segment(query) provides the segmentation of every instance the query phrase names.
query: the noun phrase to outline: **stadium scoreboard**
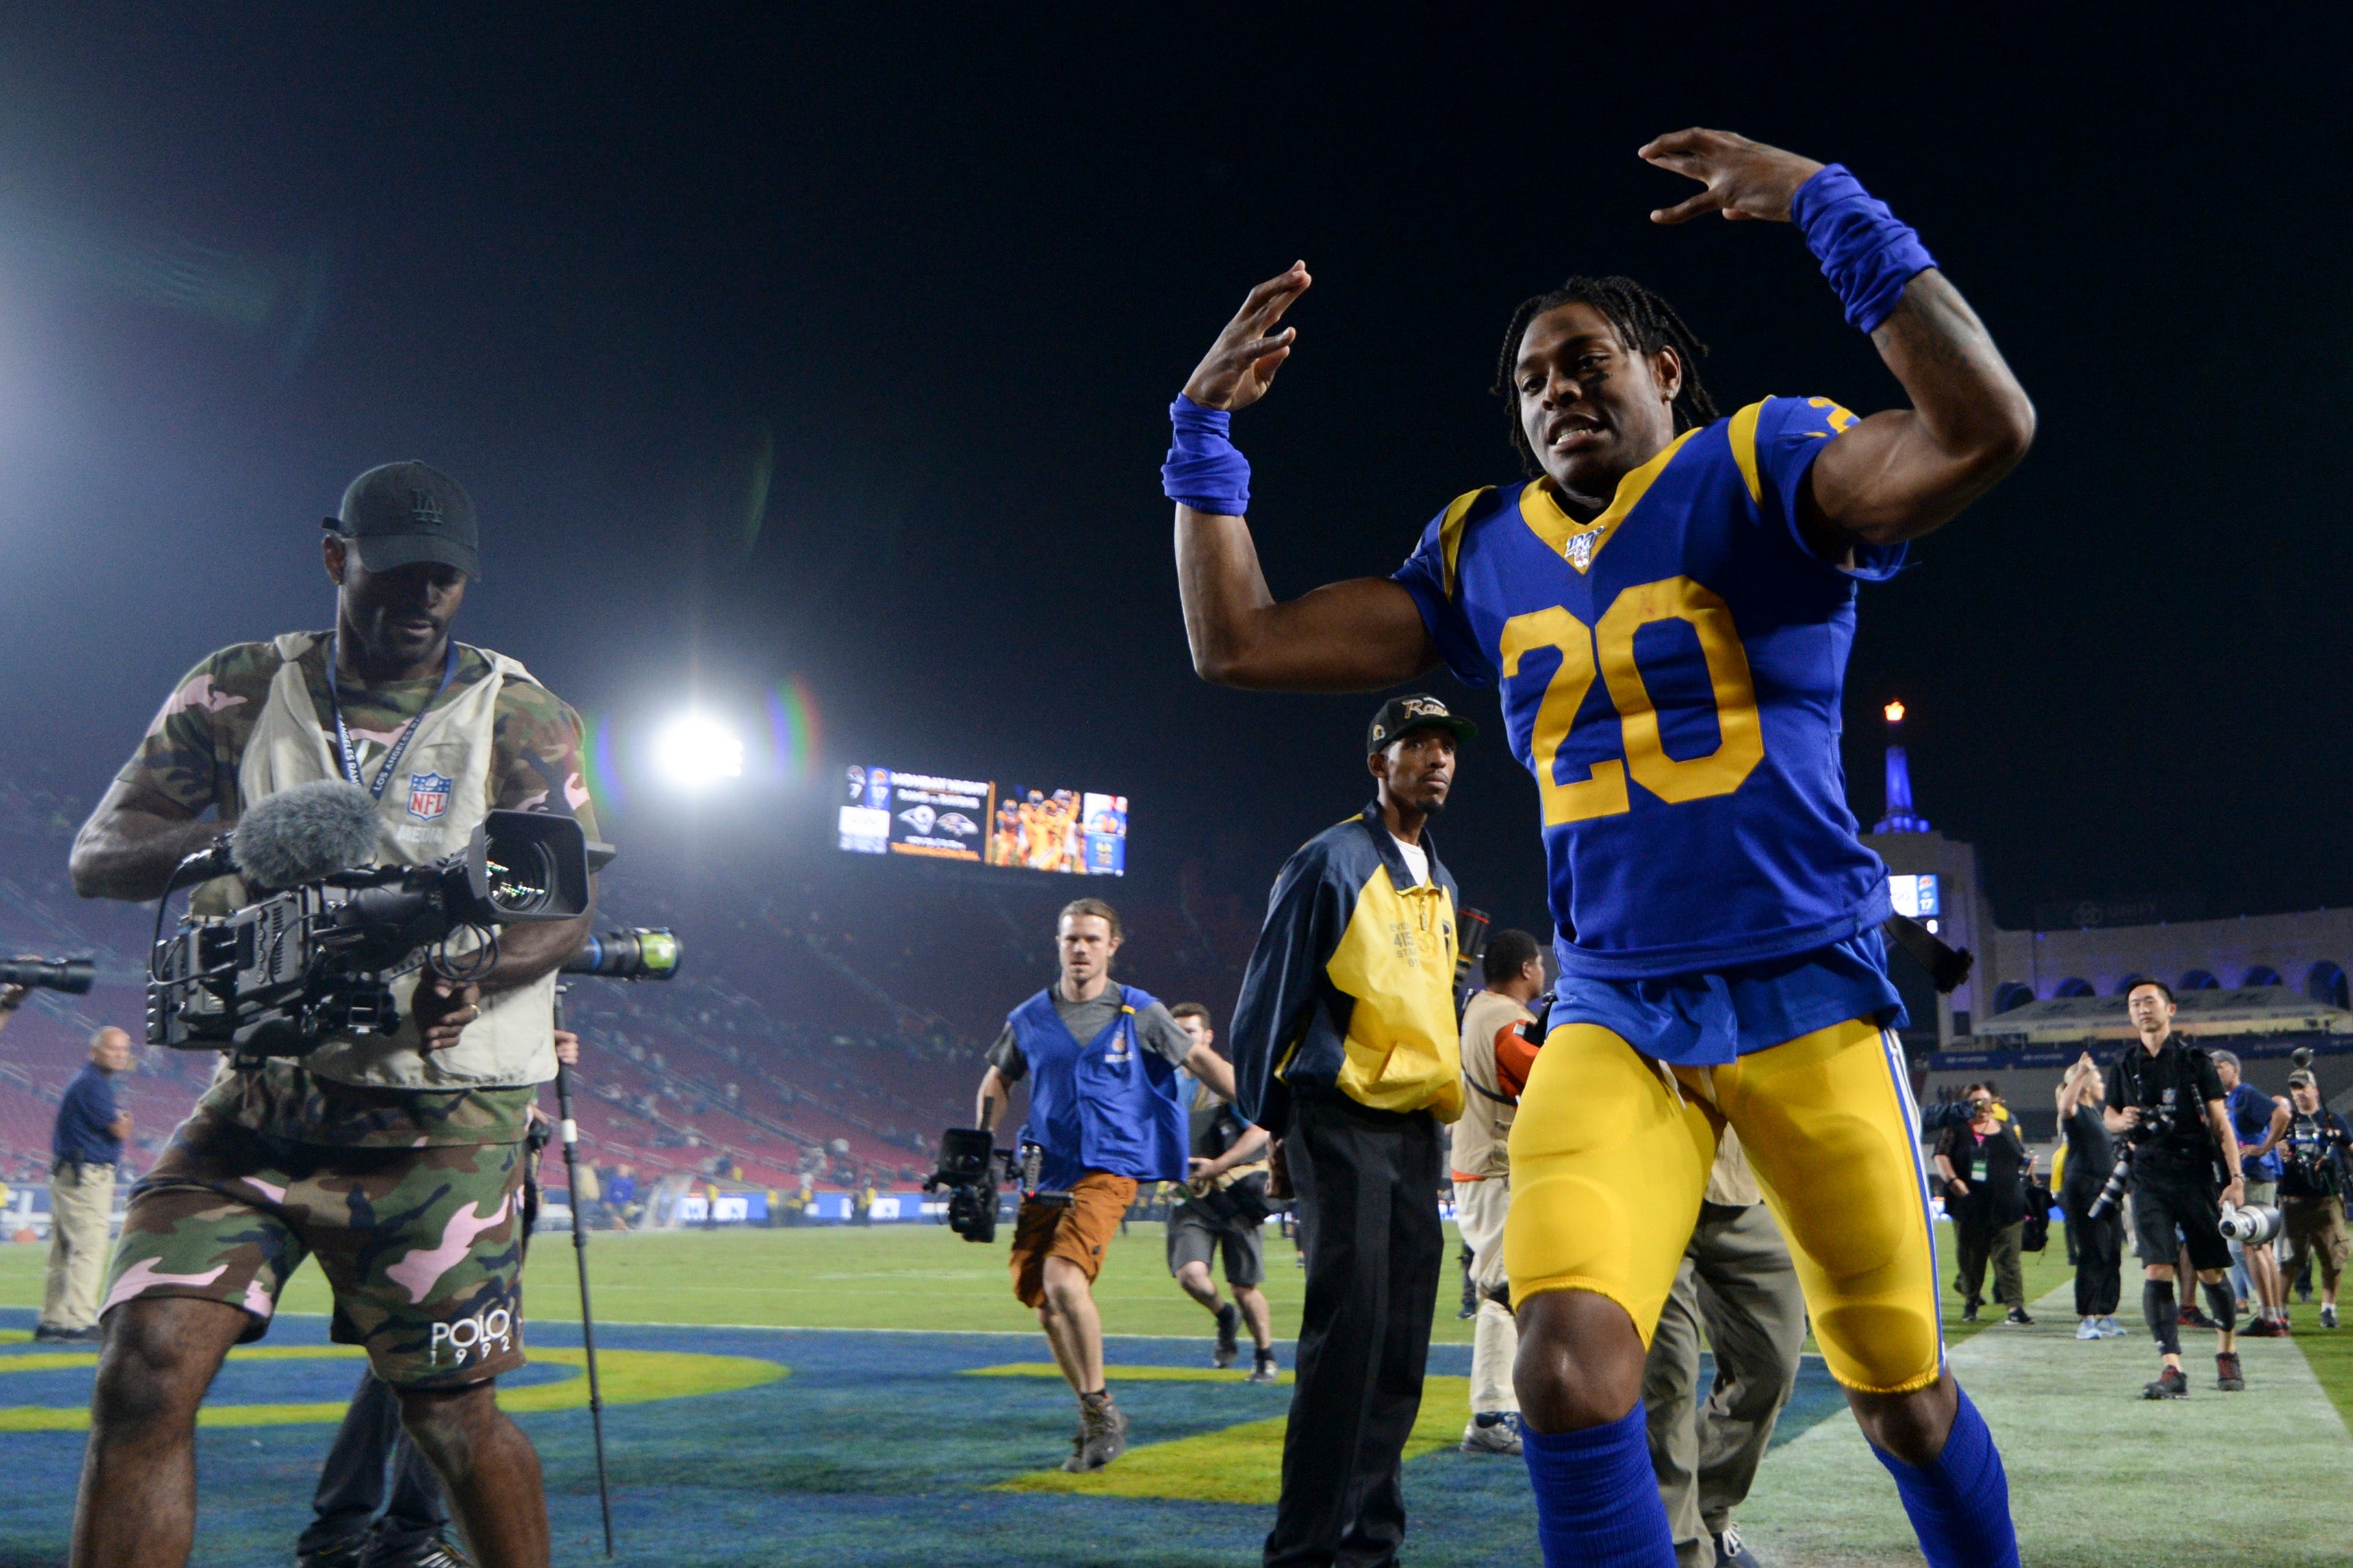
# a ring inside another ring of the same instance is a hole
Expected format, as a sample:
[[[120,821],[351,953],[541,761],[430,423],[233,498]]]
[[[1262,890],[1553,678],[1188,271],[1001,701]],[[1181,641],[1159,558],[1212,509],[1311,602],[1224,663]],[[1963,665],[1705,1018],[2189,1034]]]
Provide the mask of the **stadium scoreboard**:
[[[1931,920],[1942,914],[1938,876],[1931,874],[1891,874],[1889,878],[1891,902],[1896,913],[1917,920]]]
[[[850,766],[838,821],[839,848],[850,853],[906,855],[1054,873],[1120,876],[1124,875],[1128,797],[1065,788],[1041,788],[904,772],[881,767]]]

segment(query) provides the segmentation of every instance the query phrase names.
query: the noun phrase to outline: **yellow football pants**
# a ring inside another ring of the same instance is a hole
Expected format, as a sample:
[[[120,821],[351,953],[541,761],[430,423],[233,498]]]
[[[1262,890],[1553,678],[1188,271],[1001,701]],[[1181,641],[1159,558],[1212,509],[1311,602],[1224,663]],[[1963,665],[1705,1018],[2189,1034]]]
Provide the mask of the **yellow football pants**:
[[[1833,1376],[1850,1388],[1894,1394],[1926,1386],[1939,1375],[1941,1343],[1932,1237],[1914,1112],[1901,1045],[1870,1020],[1857,1018],[1714,1068],[1668,1067],[1642,1055],[1610,1029],[1579,1023],[1552,1030],[1537,1058],[1509,1138],[1514,1200],[1505,1230],[1504,1257],[1514,1303],[1551,1289],[1593,1290],[1625,1308],[1647,1348],[1695,1222],[1723,1124],[1734,1127],[1793,1256],[1816,1335]]]

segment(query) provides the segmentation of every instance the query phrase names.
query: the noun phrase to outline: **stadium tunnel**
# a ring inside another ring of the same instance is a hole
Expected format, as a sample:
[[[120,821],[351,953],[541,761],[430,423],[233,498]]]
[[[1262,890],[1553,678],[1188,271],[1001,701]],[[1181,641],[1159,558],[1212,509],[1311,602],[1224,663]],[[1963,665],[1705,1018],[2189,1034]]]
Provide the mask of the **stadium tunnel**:
[[[2348,984],[2346,972],[2335,963],[2323,960],[2313,964],[2306,976],[2305,992],[2308,998],[2323,1005],[2341,1009],[2353,1009],[2353,995],[2348,995]]]

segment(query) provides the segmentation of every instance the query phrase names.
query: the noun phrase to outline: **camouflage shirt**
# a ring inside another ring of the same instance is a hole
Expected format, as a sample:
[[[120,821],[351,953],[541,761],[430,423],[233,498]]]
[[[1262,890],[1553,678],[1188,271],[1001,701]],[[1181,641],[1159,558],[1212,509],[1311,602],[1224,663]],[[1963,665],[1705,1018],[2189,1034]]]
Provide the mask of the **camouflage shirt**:
[[[293,1060],[277,1058],[248,1071],[221,1073],[201,1103],[242,1126],[289,1142],[372,1147],[514,1142],[522,1140],[537,1090],[530,1087],[425,1092],[369,1089],[317,1079]],[[238,770],[283,659],[273,643],[234,644],[199,663],[174,687],[117,779],[162,795],[199,815],[211,806],[227,822],[241,814]],[[501,689],[494,710],[493,756],[489,774],[491,809],[546,810],[576,817],[590,839],[597,835],[581,763],[583,725],[576,712],[543,687],[512,679]],[[403,729],[433,697],[441,681],[437,675],[362,689],[339,681],[343,716],[367,783]],[[321,633],[301,661],[319,722],[332,737],[335,717],[326,686],[327,634]],[[480,651],[463,645],[443,705],[491,675],[492,664]]]

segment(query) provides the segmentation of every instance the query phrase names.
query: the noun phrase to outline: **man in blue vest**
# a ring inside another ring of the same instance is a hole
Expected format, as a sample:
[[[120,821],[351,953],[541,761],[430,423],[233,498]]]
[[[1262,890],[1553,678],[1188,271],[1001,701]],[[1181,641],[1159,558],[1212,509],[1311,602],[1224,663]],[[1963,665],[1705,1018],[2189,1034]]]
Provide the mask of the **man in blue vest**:
[[[1232,1072],[1224,1059],[1194,1040],[1151,994],[1111,981],[1111,963],[1124,939],[1117,912],[1104,901],[1088,897],[1067,904],[1057,920],[1060,978],[1013,1012],[992,1049],[979,1089],[976,1125],[991,1131],[1008,1109],[1011,1084],[1028,1079],[1030,1107],[1020,1135],[1042,1152],[1033,1190],[1024,1191],[1009,1263],[1017,1298],[1036,1310],[1059,1365],[1080,1401],[1081,1426],[1064,1471],[1097,1470],[1124,1451],[1127,1419],[1111,1399],[1104,1378],[1101,1320],[1091,1292],[1104,1252],[1142,1182],[1183,1182],[1187,1174],[1187,1121],[1177,1073],[1187,1070],[1230,1101],[1235,1095]]]

